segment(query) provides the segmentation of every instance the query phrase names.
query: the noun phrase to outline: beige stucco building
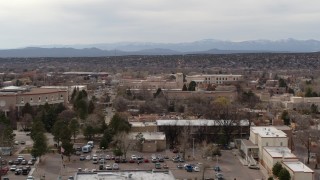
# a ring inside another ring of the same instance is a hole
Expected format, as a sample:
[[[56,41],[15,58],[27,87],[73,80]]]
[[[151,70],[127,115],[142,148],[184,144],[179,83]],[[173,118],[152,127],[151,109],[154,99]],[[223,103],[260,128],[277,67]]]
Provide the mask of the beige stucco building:
[[[243,76],[241,75],[223,74],[200,74],[202,75],[198,75],[186,76],[187,85],[188,84],[192,81],[196,82],[198,84],[222,84],[238,82],[243,80]]]

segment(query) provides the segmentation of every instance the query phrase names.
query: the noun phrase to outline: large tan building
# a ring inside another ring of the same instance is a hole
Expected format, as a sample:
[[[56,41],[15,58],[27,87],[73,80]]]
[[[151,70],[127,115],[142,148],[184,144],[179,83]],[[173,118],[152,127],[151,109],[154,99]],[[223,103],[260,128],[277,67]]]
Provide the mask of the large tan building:
[[[44,105],[45,103],[52,104],[67,103],[68,101],[68,90],[63,88],[62,89],[58,88],[42,88],[26,87],[22,87],[10,86],[2,89],[0,89],[0,110],[4,111],[6,114],[10,109],[10,107],[19,109],[18,110],[18,111],[28,102],[31,106],[35,106]]]
[[[132,89],[142,89],[157,90],[158,88],[165,89],[182,89],[183,85],[183,74],[181,73],[176,73],[174,75],[176,79],[172,81],[169,81],[159,76],[150,76],[145,79],[131,79],[129,78],[120,80],[120,86],[124,86],[129,88]]]
[[[202,74],[200,75],[185,76],[187,77],[185,78],[188,84],[192,81],[196,82],[198,84],[221,84],[232,83],[244,80],[242,75],[223,74]]]

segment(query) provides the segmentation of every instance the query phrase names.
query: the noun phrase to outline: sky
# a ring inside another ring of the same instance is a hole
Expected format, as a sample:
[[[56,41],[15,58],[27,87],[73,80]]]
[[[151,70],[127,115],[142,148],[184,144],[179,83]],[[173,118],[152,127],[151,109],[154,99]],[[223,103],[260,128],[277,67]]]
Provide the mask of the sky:
[[[237,41],[265,39],[274,40],[292,38],[304,40],[309,39],[320,40],[320,0],[315,0],[0,0],[0,49],[42,45],[52,45],[57,44],[61,45],[130,42],[159,42],[166,43],[189,42],[206,39],[213,39]]]

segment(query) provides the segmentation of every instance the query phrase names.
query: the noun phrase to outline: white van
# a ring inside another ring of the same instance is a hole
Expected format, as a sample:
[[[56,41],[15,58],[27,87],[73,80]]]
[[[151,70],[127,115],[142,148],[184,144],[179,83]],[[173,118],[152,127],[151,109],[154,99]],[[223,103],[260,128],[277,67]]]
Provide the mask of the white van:
[[[92,149],[90,145],[86,145],[82,147],[82,151],[83,153],[87,153],[91,152]]]
[[[93,141],[88,141],[87,145],[90,145],[92,149],[93,147],[94,149],[94,145]]]

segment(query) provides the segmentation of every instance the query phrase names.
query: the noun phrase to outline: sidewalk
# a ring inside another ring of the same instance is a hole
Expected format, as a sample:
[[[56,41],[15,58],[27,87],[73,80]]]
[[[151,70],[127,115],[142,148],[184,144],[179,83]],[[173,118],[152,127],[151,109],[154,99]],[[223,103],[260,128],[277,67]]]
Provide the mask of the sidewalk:
[[[238,150],[239,149],[233,149],[233,154],[235,154],[235,156],[239,159],[240,163],[244,166],[248,166],[248,164],[246,160],[242,158]],[[259,162],[260,172],[263,174],[264,178],[264,179],[268,179],[269,176],[267,171]]]

